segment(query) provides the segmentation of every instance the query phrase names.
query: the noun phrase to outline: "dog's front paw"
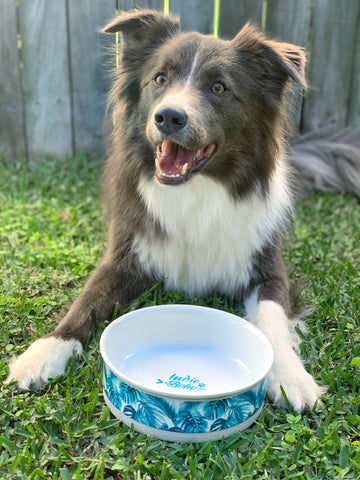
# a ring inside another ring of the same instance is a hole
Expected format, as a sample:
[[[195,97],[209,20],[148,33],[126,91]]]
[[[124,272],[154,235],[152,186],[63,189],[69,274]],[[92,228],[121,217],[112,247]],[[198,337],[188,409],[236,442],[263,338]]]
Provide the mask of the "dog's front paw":
[[[10,372],[7,382],[12,380],[16,381],[21,390],[27,390],[31,388],[37,388],[47,383],[49,378],[54,378],[65,373],[65,369],[69,358],[74,355],[80,355],[82,352],[82,346],[80,342],[74,339],[66,340],[52,336],[37,340],[22,354],[17,358],[13,360],[9,366]]]
[[[300,412],[306,408],[312,409],[323,393],[325,389],[317,385],[313,378],[304,368],[300,360],[292,350],[291,360],[288,358],[287,362],[275,362],[269,374],[267,386],[267,390],[269,398],[275,405],[284,407],[286,404],[282,389],[283,389],[290,405],[294,410]]]

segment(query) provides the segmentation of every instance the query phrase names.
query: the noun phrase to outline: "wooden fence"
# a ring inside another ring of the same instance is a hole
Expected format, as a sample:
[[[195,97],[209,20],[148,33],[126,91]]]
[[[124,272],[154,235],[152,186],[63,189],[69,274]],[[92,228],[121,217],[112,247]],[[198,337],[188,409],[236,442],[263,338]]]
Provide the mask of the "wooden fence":
[[[114,37],[98,33],[99,29],[112,17],[117,9],[124,10],[144,6],[164,10],[180,16],[182,28],[211,34],[215,32],[226,38],[233,37],[247,20],[251,20],[271,36],[306,47],[309,54],[307,75],[310,88],[302,101],[297,96],[295,117],[299,130],[304,131],[325,127],[339,127],[360,122],[360,0],[102,0],[0,0],[0,153],[11,160],[20,154],[33,161],[43,155],[59,158],[85,151],[98,155],[103,153],[103,118],[110,81],[104,53]]]

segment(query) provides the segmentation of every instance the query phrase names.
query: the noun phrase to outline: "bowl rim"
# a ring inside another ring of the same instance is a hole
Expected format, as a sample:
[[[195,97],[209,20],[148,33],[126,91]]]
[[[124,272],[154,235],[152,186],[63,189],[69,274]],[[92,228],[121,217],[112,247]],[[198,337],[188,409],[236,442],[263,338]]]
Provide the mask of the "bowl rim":
[[[102,358],[106,365],[112,372],[113,374],[123,382],[136,389],[145,393],[159,397],[170,399],[186,400],[190,402],[209,401],[209,400],[232,397],[243,393],[252,389],[265,379],[273,364],[274,358],[274,353],[271,343],[263,332],[247,320],[235,314],[218,309],[204,306],[184,304],[165,304],[146,307],[134,310],[126,313],[118,317],[109,323],[101,334],[100,341],[100,350]],[[267,367],[265,364],[262,372],[253,378],[253,380],[243,387],[222,392],[205,395],[194,395],[190,396],[180,392],[165,392],[157,390],[156,388],[146,387],[122,373],[110,360],[105,349],[105,343],[107,335],[116,324],[126,321],[129,317],[136,316],[139,311],[152,310],[161,310],[172,309],[175,307],[185,310],[189,310],[216,311],[222,315],[229,316],[238,320],[263,341],[263,349],[266,349],[269,356],[269,361]]]

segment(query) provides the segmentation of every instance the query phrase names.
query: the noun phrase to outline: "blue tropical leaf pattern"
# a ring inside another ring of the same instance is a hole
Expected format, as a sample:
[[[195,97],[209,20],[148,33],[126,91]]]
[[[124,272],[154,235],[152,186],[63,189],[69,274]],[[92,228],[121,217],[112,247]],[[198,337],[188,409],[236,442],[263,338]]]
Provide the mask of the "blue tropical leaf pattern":
[[[173,421],[177,415],[177,411],[173,404],[167,400],[161,397],[158,397],[149,395],[148,398],[149,403],[160,409],[167,417]]]
[[[131,405],[126,405],[124,408],[124,409],[123,413],[131,418],[136,419],[137,414],[137,410]]]
[[[227,419],[223,418],[218,418],[218,419],[214,421],[211,425],[210,430],[212,432],[220,430],[223,430],[227,428]]]
[[[266,387],[264,380],[252,389],[236,396],[208,401],[187,401],[160,397],[143,392],[123,382],[104,364],[103,379],[104,390],[110,402],[121,412],[136,421],[154,428],[175,432],[190,433],[201,433],[219,431],[238,425],[254,415],[263,405]]]
[[[150,399],[144,398],[137,403],[137,414],[135,420],[139,421],[139,422],[144,424],[149,425],[155,428],[161,428],[165,422],[164,421],[164,417],[165,417],[164,413],[161,409],[156,406],[154,402],[148,401]]]
[[[229,407],[229,400],[227,399],[218,399],[220,400],[208,401],[204,406],[204,415],[209,419],[213,420],[221,417],[225,414]]]
[[[121,397],[125,403],[129,403],[130,404],[135,402],[140,398],[139,395],[139,391],[134,388],[123,382],[120,382],[118,390]]]
[[[202,432],[206,431],[207,423],[206,419],[200,413],[192,412],[188,410],[182,409],[176,418],[176,423],[178,427],[180,427],[181,431],[187,433],[191,433]]]
[[[184,433],[184,431],[179,427],[172,427],[167,430],[174,432]]]

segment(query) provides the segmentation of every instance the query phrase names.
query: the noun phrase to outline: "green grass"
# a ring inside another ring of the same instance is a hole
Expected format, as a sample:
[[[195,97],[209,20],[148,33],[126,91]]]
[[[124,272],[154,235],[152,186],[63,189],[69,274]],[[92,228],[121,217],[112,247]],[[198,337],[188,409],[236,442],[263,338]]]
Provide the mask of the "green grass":
[[[298,416],[284,409],[276,409],[267,403],[257,423],[248,430],[223,441],[199,444],[171,444],[138,434],[122,425],[110,414],[103,401],[101,385],[101,360],[98,347],[100,329],[91,339],[81,360],[69,363],[67,375],[36,392],[19,393],[13,387],[1,386],[0,394],[0,479],[11,479],[215,479],[357,479],[360,475],[359,317],[360,305],[360,210],[358,201],[352,196],[312,194],[308,199],[299,203],[293,228],[287,237],[286,254],[292,265],[292,279],[305,281],[309,303],[317,306],[308,319],[309,333],[301,348],[308,368],[318,381],[328,387],[322,406]],[[57,312],[75,297],[101,257],[105,237],[99,198],[99,164],[90,162],[83,156],[61,163],[43,162],[30,166],[20,163],[0,167],[0,256],[1,274],[0,367],[2,379],[6,379],[8,372],[7,364],[12,355],[21,353],[32,339],[52,329]],[[189,302],[188,298],[164,292],[158,285],[130,307],[173,302]],[[214,296],[203,301],[193,301],[233,311],[234,305],[225,299]]]

